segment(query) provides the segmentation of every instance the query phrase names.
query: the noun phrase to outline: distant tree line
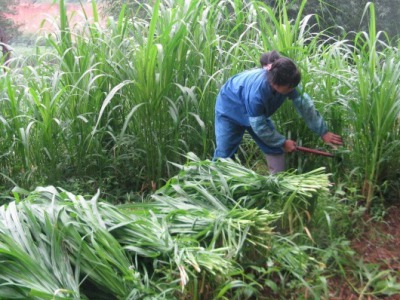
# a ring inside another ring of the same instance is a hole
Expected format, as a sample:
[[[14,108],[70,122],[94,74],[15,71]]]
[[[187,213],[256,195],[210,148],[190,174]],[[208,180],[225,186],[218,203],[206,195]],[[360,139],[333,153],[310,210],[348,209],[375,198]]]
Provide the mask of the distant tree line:
[[[375,6],[377,27],[377,31],[384,31],[388,34],[389,38],[400,38],[400,24],[398,21],[400,17],[400,8],[399,1],[395,0],[375,0],[370,1],[362,0],[332,0],[328,1],[318,0],[308,0],[305,9],[305,14],[315,14],[319,16],[320,29],[327,29],[334,35],[339,36],[344,33],[350,33],[356,31],[364,31],[368,29],[368,24],[369,18],[367,14],[363,19],[364,11],[368,2],[372,2]],[[297,10],[302,0],[296,0],[292,2],[292,11],[293,15],[297,15]],[[263,0],[272,6],[278,5],[279,0]]]
[[[12,35],[16,33],[18,29],[18,25],[14,23],[11,19],[7,18],[7,15],[15,13],[14,7],[19,4],[19,0],[0,0],[0,47],[1,51],[0,60],[0,65],[2,61],[3,62],[7,63],[7,61],[10,57],[10,51],[8,45]]]
[[[305,14],[315,14],[319,16],[318,22],[321,29],[328,29],[331,34],[337,36],[355,31],[367,30],[369,17],[362,18],[365,7],[368,2],[372,2],[375,4],[377,25],[377,29],[386,32],[390,38],[396,38],[400,37],[400,22],[397,21],[400,19],[400,6],[398,0],[375,0],[370,1],[362,0],[308,0],[305,9]],[[135,0],[105,0],[101,1],[106,9],[104,11],[116,17],[119,13],[123,4],[127,5],[127,12],[136,12],[140,3],[147,3],[151,5],[154,1],[145,0],[141,1]],[[293,0],[291,1],[286,1],[286,6],[291,8],[289,12],[294,16],[297,16],[297,11],[303,0]],[[284,0],[262,0],[272,7],[275,7]]]
[[[18,27],[11,19],[7,18],[7,15],[16,13],[15,12],[15,7],[19,4],[20,0],[0,0],[0,28],[3,32],[3,36],[4,35],[9,39],[12,35],[12,33],[16,31]]]
[[[376,10],[377,29],[386,32],[390,38],[399,38],[400,36],[400,6],[398,0],[374,0],[370,1],[362,0],[332,0],[328,1],[324,0],[308,0],[305,9],[304,14],[314,14],[318,15],[319,29],[328,29],[331,34],[337,36],[354,31],[366,30],[368,25],[368,17],[362,18],[365,7],[368,2],[374,2]],[[18,26],[5,16],[9,14],[15,13],[15,7],[19,4],[20,0],[0,0],[0,28],[3,32],[3,40],[8,41],[18,33]],[[152,5],[154,0],[96,0],[104,6],[103,13],[117,17],[121,10],[123,4],[125,4],[127,14],[135,14],[141,4],[147,4]],[[296,16],[302,0],[285,1],[290,14]],[[272,7],[277,7],[282,0],[262,0]],[[81,2],[79,0],[65,0],[65,3]],[[291,5],[287,5],[288,1]],[[32,0],[32,3],[36,1]]]

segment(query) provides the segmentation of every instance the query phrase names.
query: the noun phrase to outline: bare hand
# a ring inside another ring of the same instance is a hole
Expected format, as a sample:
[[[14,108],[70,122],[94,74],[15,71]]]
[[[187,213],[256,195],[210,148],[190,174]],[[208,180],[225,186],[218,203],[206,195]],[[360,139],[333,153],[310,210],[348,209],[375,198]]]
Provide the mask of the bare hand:
[[[326,132],[322,137],[323,141],[327,144],[336,145],[341,145],[343,144],[341,136],[335,134],[331,132]]]
[[[290,152],[288,153],[295,151],[296,151],[297,147],[296,142],[292,140],[289,140],[289,139],[285,141],[283,145],[283,148],[285,152]]]

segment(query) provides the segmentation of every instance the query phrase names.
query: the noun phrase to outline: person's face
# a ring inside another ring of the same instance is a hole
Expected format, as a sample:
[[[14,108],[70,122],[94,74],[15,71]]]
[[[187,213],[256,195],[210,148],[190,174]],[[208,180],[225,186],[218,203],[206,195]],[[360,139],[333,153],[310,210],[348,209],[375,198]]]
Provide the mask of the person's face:
[[[270,83],[270,85],[273,89],[274,90],[280,94],[283,94],[284,95],[289,93],[293,91],[295,89],[289,86],[290,85],[285,86],[281,86]]]

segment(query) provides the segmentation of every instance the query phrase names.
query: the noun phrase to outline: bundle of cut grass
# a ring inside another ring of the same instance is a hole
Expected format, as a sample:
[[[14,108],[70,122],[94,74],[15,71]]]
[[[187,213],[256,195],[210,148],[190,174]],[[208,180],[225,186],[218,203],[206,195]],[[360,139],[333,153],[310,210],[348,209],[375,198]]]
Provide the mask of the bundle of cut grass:
[[[165,214],[170,210],[180,210],[185,211],[203,209],[209,211],[231,213],[236,210],[246,210],[248,214],[251,211],[259,216],[261,212],[266,211],[273,212],[269,214],[270,222],[280,216],[284,222],[282,226],[289,226],[292,232],[296,223],[301,223],[305,217],[309,218],[316,204],[316,200],[319,194],[327,192],[330,185],[328,174],[324,173],[324,168],[320,168],[304,174],[296,174],[292,172],[284,172],[277,175],[261,175],[249,169],[230,159],[221,159],[217,161],[201,160],[192,153],[188,153],[188,164],[180,166],[181,170],[179,174],[171,179],[152,196],[155,200],[165,205]],[[255,221],[255,227],[260,228]]]
[[[277,176],[261,176],[230,160],[223,160],[216,162],[202,161],[190,154],[190,162],[183,166],[181,172],[153,195],[150,203],[137,203],[133,205],[116,206],[99,200],[99,192],[90,201],[66,191],[60,192],[53,187],[39,188],[34,192],[28,193],[23,201],[19,200],[0,207],[0,298],[13,299],[166,299],[184,291],[189,281],[195,286],[201,281],[216,286],[237,282],[237,275],[245,272],[241,261],[252,261],[249,257],[257,248],[257,257],[263,259],[277,257],[274,249],[287,249],[284,259],[288,270],[298,270],[303,273],[309,264],[316,264],[296,245],[275,237],[273,228],[284,212],[266,210],[266,203],[280,199],[281,205],[299,210],[297,205],[308,202],[317,192],[326,190],[328,185],[327,176],[320,170],[304,175],[284,174]]]
[[[170,297],[180,286],[184,287],[189,279],[188,272],[204,270],[213,274],[223,274],[233,269],[232,261],[226,259],[227,251],[223,249],[209,250],[198,246],[195,240],[186,239],[185,244],[181,239],[170,236],[167,223],[161,218],[154,216],[149,218],[148,214],[134,213],[104,202],[98,202],[99,193],[89,201],[65,191],[59,193],[54,187],[47,187],[28,194],[23,201],[11,203],[0,207],[0,293],[0,299],[162,299]]]

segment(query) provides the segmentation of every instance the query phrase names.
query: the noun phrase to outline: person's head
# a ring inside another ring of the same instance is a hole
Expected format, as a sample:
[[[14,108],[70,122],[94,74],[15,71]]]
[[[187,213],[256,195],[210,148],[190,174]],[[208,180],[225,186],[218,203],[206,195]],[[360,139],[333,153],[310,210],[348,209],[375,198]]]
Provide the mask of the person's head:
[[[263,53],[260,58],[260,61],[261,67],[265,68],[269,65],[271,64],[276,60],[282,57],[280,55],[277,51],[270,51],[272,52]]]
[[[262,54],[260,58],[260,63],[262,67],[268,70],[268,80],[270,85],[276,90],[280,93],[284,94],[289,92],[295,88],[299,84],[301,79],[301,75],[299,70],[293,61],[286,57],[280,56],[277,51],[273,51],[266,53]]]

